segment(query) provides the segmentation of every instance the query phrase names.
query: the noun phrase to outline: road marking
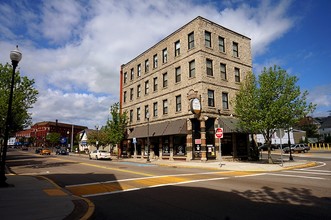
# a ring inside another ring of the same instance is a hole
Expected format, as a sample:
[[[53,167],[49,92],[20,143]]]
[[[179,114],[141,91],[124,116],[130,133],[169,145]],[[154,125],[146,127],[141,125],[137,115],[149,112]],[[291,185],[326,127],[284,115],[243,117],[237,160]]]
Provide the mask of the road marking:
[[[295,171],[297,170],[291,170],[289,171],[284,171],[282,172],[293,173],[299,173],[306,174],[325,175],[330,175],[331,177],[331,173],[319,172],[314,172],[314,170],[307,171],[301,170]]]
[[[117,168],[114,168],[105,166],[92,164],[84,162],[79,162],[71,160],[62,159],[58,158],[52,158],[53,160],[57,160],[69,162],[75,162],[75,163],[87,166],[95,167],[104,169],[116,171],[128,173],[135,174],[143,176],[155,176],[152,174],[146,173],[134,171]]]
[[[150,188],[160,187],[164,186],[185,184],[192,183],[212,181],[228,179],[232,177],[264,175],[264,173],[254,174],[250,172],[232,171],[222,171],[218,172],[196,173],[188,174],[168,175],[160,176],[146,177],[126,179],[92,183],[71,185],[66,186],[67,190],[76,195],[84,197],[90,197],[94,196],[111,194],[136,190]]]
[[[294,175],[280,174],[270,173],[266,173],[266,175],[279,176],[287,177],[298,178],[314,179],[321,180],[325,180],[325,178],[316,177],[302,176]]]

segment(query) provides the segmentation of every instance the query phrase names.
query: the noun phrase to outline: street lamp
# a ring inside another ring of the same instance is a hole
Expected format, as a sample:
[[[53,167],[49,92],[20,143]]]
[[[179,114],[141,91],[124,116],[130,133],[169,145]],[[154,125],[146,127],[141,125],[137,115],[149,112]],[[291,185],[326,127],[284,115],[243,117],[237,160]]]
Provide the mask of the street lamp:
[[[148,149],[147,154],[147,162],[150,162],[150,147],[149,132],[149,114],[148,111],[146,115],[147,123],[147,151]]]
[[[9,132],[11,128],[12,124],[12,108],[14,83],[15,75],[15,70],[18,64],[22,57],[22,53],[18,50],[18,46],[16,46],[16,49],[11,51],[10,54],[10,58],[12,62],[12,66],[13,68],[11,82],[10,87],[10,91],[8,103],[8,108],[6,121],[5,125],[4,144],[1,160],[0,169],[0,187],[5,187],[9,186],[6,182],[5,169],[5,165],[7,149],[8,146]]]

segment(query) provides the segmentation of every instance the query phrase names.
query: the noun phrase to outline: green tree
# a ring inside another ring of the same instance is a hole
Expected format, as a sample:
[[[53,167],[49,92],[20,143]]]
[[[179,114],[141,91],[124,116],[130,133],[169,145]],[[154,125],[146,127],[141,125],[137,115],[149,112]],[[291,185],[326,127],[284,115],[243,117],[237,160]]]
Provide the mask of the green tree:
[[[48,140],[53,148],[55,146],[53,145],[59,144],[61,136],[60,133],[54,132],[52,132],[48,134],[46,138],[47,140],[47,142]]]
[[[235,100],[235,113],[239,116],[240,124],[245,130],[261,133],[264,137],[267,144],[269,145],[268,150],[268,159],[269,163],[272,163],[271,154],[271,139],[274,132],[279,128],[289,128],[294,125],[304,116],[313,111],[314,107],[311,103],[307,105],[306,98],[309,92],[300,93],[300,87],[296,85],[298,78],[295,76],[291,76],[284,70],[279,67],[275,66],[269,68],[265,68],[259,76],[257,82],[253,74],[248,74],[247,79],[244,84],[240,89]],[[247,98],[243,96],[249,96]]]
[[[112,105],[110,109],[110,112],[111,118],[107,120],[106,129],[105,127],[107,135],[109,138],[109,142],[114,145],[117,145],[119,150],[120,149],[119,147],[121,142],[124,138],[126,133],[127,119],[127,112],[120,113],[120,106],[118,102]],[[118,152],[118,156],[120,156],[120,152]]]
[[[38,91],[34,87],[34,81],[25,76],[20,76],[20,72],[16,70],[15,75],[12,111],[12,116],[11,133],[17,131],[22,130],[32,124],[31,115],[28,111],[33,105],[37,100]],[[7,117],[8,104],[12,72],[13,71],[12,66],[7,63],[6,65],[0,64],[0,136],[4,135],[6,117]]]
[[[104,146],[103,147],[109,144],[109,139],[107,135],[106,131],[104,127],[103,127],[99,130],[90,130],[87,134],[88,138],[87,141],[89,145],[95,145],[98,150],[100,146]]]

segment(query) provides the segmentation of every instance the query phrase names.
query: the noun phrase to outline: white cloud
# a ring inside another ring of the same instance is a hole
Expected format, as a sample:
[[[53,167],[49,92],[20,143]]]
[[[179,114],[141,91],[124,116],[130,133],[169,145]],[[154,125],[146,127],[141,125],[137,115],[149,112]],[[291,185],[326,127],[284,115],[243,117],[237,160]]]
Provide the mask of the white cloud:
[[[14,39],[15,34],[7,25],[0,34],[5,34],[10,40],[0,40],[0,51],[10,51],[19,40],[23,56],[20,67],[23,74],[35,79],[37,88],[40,92],[39,100],[32,110],[34,123],[40,120],[59,120],[93,127],[97,120],[99,125],[104,124],[109,106],[118,100],[119,94],[119,73],[121,64],[126,63],[165,37],[197,16],[202,16],[228,28],[244,34],[252,39],[252,47],[255,56],[263,54],[271,43],[286,33],[293,23],[287,15],[289,4],[286,0],[272,5],[269,1],[261,1],[260,5],[237,4],[235,8],[217,8],[217,3],[199,3],[187,0],[183,1],[169,0],[159,1],[149,0],[141,1],[137,0],[127,1],[106,0],[92,1],[44,1],[40,2],[39,14],[35,16],[38,4],[29,3],[18,6],[26,11],[25,22],[29,40],[21,36]],[[8,62],[8,57],[0,53],[0,62]],[[0,21],[11,14],[4,14],[0,16]]]

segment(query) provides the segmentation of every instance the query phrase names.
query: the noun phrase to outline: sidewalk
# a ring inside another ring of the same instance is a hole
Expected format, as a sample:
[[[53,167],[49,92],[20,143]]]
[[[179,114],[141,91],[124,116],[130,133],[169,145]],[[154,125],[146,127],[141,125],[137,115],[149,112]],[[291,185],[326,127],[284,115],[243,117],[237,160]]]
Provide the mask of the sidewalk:
[[[94,209],[93,203],[86,199],[77,197],[72,195],[64,189],[59,187],[53,182],[45,177],[37,176],[11,175],[7,174],[7,183],[13,186],[5,188],[0,188],[0,211],[2,220],[9,220],[13,219],[28,220],[43,219],[52,220],[65,219],[69,220],[82,219],[88,219],[92,216]],[[128,163],[152,164],[162,166],[209,169],[210,170],[228,170],[237,171],[260,172],[270,172],[288,169],[302,168],[316,165],[314,163],[303,160],[287,161],[284,160],[283,167],[279,160],[274,164],[268,164],[261,162],[245,162],[223,161],[221,167],[219,161],[209,161],[205,162],[197,161],[192,161],[188,162],[184,161],[152,160],[148,163],[143,159],[124,158],[126,159],[113,159],[110,163]],[[88,160],[88,155],[80,155],[84,157]],[[68,157],[78,155],[72,154]]]

